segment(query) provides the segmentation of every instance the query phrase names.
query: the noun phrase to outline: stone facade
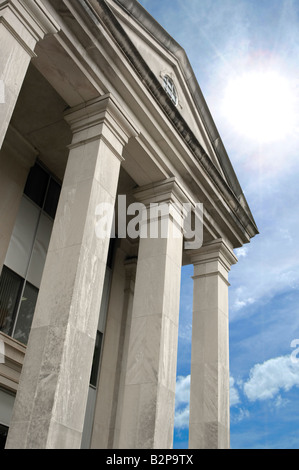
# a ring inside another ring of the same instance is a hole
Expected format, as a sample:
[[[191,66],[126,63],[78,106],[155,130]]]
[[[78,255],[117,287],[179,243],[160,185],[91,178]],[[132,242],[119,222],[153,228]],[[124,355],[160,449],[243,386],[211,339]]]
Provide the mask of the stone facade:
[[[184,51],[135,0],[0,0],[0,80],[3,85],[3,98],[0,107],[0,428],[8,449],[103,448],[167,449],[172,447],[174,415],[181,267],[188,264],[194,264],[194,283],[190,415],[190,448],[229,448],[229,394],[228,271],[237,260],[232,250],[249,242],[258,232],[248,205]],[[195,229],[190,237],[191,220]]]

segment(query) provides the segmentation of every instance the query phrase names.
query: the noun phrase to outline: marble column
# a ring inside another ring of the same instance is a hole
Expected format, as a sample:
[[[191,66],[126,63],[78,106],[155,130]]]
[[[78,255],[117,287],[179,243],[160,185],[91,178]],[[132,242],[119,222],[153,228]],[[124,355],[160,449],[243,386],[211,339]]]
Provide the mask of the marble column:
[[[105,203],[114,206],[122,157],[123,146],[136,131],[133,125],[110,95],[106,95],[69,111],[65,117],[74,133],[58,207],[26,354],[7,442],[7,448],[75,449],[80,448],[100,306],[108,252],[112,219],[107,218],[106,226],[107,236],[100,238],[96,229],[98,205]]]
[[[124,240],[116,250],[110,295],[109,306],[105,331],[100,375],[97,393],[97,400],[94,417],[92,438],[91,445],[91,449],[107,449],[118,448],[117,442],[119,431],[118,421],[117,419],[121,406],[123,377],[125,373],[126,357],[126,342],[128,326],[131,320],[132,301],[136,268],[136,258],[131,258],[127,259],[127,253],[123,250]]]
[[[119,439],[121,418],[123,409],[124,390],[126,374],[129,342],[134,294],[137,264],[137,258],[134,257],[126,259],[125,264],[125,281],[124,298],[121,331],[121,338],[120,342],[117,380],[116,393],[115,401],[116,401],[115,411],[112,422],[114,426],[111,433],[113,438],[112,445],[113,449],[119,449]]]
[[[40,0],[0,0],[0,42],[1,46],[0,65],[1,98],[0,107],[0,148],[1,148],[9,123],[31,59],[35,56],[34,50],[37,42],[45,37],[45,35],[50,33],[55,34],[60,28]]]
[[[189,446],[192,449],[226,449],[230,447],[229,414],[229,329],[228,306],[228,273],[232,264],[236,263],[237,259],[231,249],[220,239],[205,245],[197,251],[191,252],[191,260],[194,265],[194,284],[191,363]]]
[[[181,203],[178,185],[175,180],[167,181],[162,183],[139,189],[135,194],[136,199],[147,207],[147,217],[142,217],[144,224],[141,230],[144,238],[140,238],[130,334],[129,339],[127,364],[119,442],[119,448],[143,449],[172,448],[173,434],[176,376],[179,309],[183,235],[175,218],[170,214],[164,214],[160,220],[167,223],[167,233],[160,234],[155,238],[151,237],[150,226],[153,219],[149,220],[149,203],[166,203],[171,210],[175,201],[177,209]]]

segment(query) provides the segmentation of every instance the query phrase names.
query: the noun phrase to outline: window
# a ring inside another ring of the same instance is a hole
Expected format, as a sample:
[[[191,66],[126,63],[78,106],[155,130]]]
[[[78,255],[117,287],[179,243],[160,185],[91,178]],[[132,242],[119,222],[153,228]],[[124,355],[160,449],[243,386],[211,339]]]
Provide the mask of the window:
[[[26,281],[25,286],[19,306],[19,310],[14,330],[14,338],[23,343],[23,344],[27,344],[31,327],[32,322],[36,304],[38,295],[38,289]]]
[[[21,203],[0,279],[0,330],[6,334],[13,337],[24,344],[27,344],[37,300],[40,284],[55,216],[60,194],[61,186],[38,162],[30,171],[25,187],[24,194]]]
[[[1,450],[5,449],[5,445],[8,433],[8,429],[9,429],[7,426],[0,424],[0,450]]]
[[[53,220],[55,217],[56,211],[60,195],[61,185],[54,179],[50,175],[45,169],[38,164],[36,164],[31,170],[29,174],[25,188],[24,193],[26,195],[49,215]]]
[[[16,274],[5,266],[3,268],[0,280],[0,330],[7,335],[11,336],[16,315],[17,311],[17,306],[21,295],[22,287],[23,282],[21,277]]]
[[[172,79],[167,75],[164,75],[163,80],[164,84],[164,88],[166,92],[174,104],[177,105],[178,101],[178,99],[176,89]]]
[[[91,375],[90,380],[90,384],[94,387],[98,386],[97,385],[98,375],[99,372],[100,360],[102,343],[103,333],[99,331],[97,331],[96,341],[95,345],[93,361]]]

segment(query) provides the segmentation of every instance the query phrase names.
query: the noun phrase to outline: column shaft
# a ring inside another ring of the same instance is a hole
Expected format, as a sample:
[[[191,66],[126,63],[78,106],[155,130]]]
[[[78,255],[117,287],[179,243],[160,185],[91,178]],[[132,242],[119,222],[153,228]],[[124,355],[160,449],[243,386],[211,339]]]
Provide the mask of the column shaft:
[[[129,340],[128,354],[119,445],[120,448],[149,448],[171,448],[173,444],[173,432],[176,376],[180,287],[182,252],[182,234],[174,237],[175,223],[170,215],[168,222],[168,233],[167,237],[150,238],[148,229],[148,237],[140,239],[130,335]]]
[[[121,159],[121,152],[125,141],[119,138],[126,135],[112,116],[114,105],[110,97],[105,97],[70,112],[66,118],[74,133],[60,199],[51,239],[36,310],[34,318],[7,443],[7,448],[80,448],[94,347],[109,244],[110,227],[107,226],[108,237],[99,238],[96,233],[97,204],[108,203],[113,206],[116,195]],[[118,133],[111,131],[112,121]]]
[[[229,448],[229,329],[228,306],[228,274],[231,264],[235,263],[236,259],[230,249],[221,241],[216,241],[201,248],[197,253],[193,253],[192,258],[194,265],[194,285],[191,364],[190,409],[189,448]]]

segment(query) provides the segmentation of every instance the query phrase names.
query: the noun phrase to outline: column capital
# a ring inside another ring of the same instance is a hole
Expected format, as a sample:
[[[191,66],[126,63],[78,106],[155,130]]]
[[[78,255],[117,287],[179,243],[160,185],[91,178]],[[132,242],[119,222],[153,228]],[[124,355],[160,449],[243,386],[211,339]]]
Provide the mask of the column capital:
[[[190,197],[187,192],[175,177],[164,179],[164,180],[140,187],[133,191],[133,195],[136,201],[144,205],[146,214],[143,219],[141,224],[145,224],[152,223],[154,227],[158,227],[155,224],[160,220],[165,220],[168,224],[168,220],[174,220],[176,228],[172,234],[175,237],[180,236],[181,233],[184,233],[184,222],[186,218],[188,210],[192,210],[195,206],[194,202]],[[164,235],[171,236],[167,229],[165,229]],[[184,204],[189,204],[188,208],[184,207]]]
[[[60,26],[53,17],[41,0],[0,0],[0,23],[4,25],[28,53],[33,57],[35,56],[34,49],[37,41],[43,39],[46,34],[55,34],[60,30]]]
[[[177,204],[180,206],[185,203],[191,203],[194,207],[195,203],[191,198],[183,187],[178,181],[175,177],[164,179],[164,180],[146,185],[136,189],[133,194],[136,200],[148,206],[151,203],[172,203]]]
[[[221,263],[228,273],[231,267],[231,266],[237,263],[238,259],[235,255],[233,251],[223,239],[217,239],[205,244],[197,250],[189,250],[188,254],[190,255],[191,263],[197,266],[200,265],[205,265],[208,263],[217,262],[221,262]]]
[[[139,130],[135,125],[131,117],[126,112],[112,95],[109,93],[102,96],[79,105],[67,111],[64,116],[70,127],[74,135],[73,142],[69,148],[73,148],[84,143],[101,138],[105,141],[108,146],[113,147],[112,141],[116,139],[118,145],[113,146],[118,148],[121,155],[122,148],[128,141],[131,137],[135,137],[139,134]],[[88,130],[88,139],[86,139],[86,130]]]

